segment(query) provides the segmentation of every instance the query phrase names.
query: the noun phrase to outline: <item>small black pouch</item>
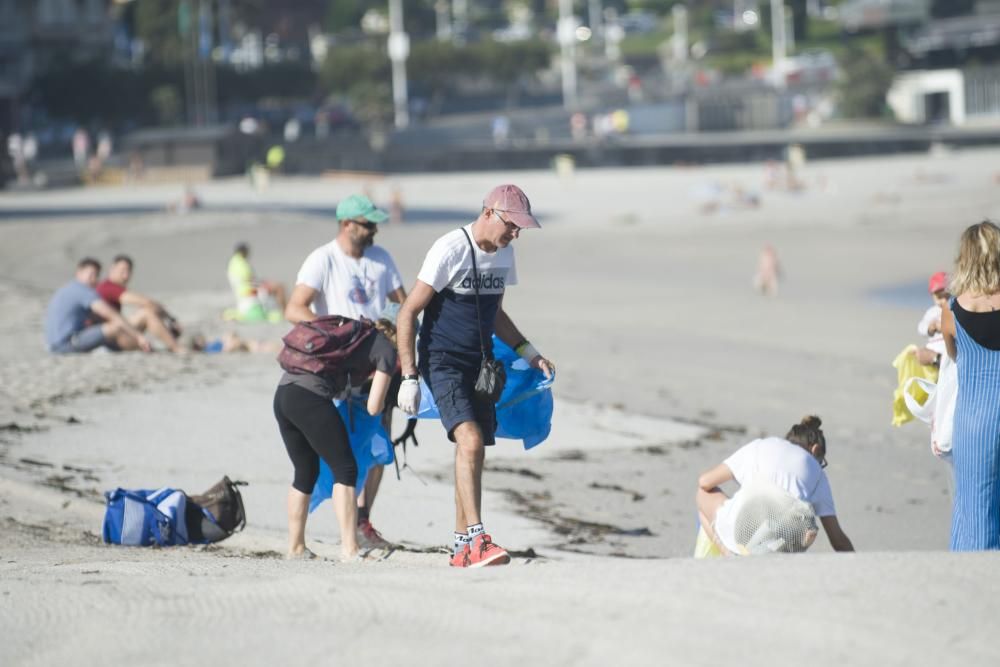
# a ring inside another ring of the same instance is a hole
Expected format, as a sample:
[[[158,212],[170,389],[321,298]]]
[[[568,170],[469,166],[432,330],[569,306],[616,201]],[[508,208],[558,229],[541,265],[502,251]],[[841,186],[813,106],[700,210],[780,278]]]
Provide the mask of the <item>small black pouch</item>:
[[[472,284],[474,289],[477,314],[477,327],[479,331],[482,357],[481,364],[474,387],[474,392],[478,398],[489,401],[494,404],[498,402],[503,391],[506,381],[506,373],[503,363],[494,359],[487,355],[485,344],[482,334],[481,317],[479,302],[478,277],[478,270],[475,257],[475,250],[472,240],[467,231],[463,228],[462,230],[466,237],[470,247],[473,270]]]

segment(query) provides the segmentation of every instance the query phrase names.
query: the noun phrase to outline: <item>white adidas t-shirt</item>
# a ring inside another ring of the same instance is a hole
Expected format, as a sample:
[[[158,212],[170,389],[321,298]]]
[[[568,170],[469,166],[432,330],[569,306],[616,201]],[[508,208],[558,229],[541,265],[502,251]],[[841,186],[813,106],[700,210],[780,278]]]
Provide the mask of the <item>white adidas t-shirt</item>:
[[[363,317],[376,320],[386,305],[388,295],[403,286],[401,276],[390,254],[379,245],[366,248],[361,258],[354,258],[343,252],[337,241],[333,241],[316,249],[307,257],[298,274],[296,281],[318,291],[311,308],[318,316],[329,315],[339,315],[356,319]]]
[[[734,538],[734,522],[742,503],[741,490],[750,483],[768,483],[786,492],[793,497],[812,504],[817,517],[835,516],[836,512],[831,488],[827,476],[817,460],[805,449],[782,438],[771,437],[755,440],[742,447],[723,462],[732,472],[741,489],[721,506],[716,514],[715,529],[717,535],[730,551],[737,551]]]
[[[506,287],[516,284],[517,279],[514,249],[509,245],[492,253],[483,252],[475,243],[471,244],[461,228],[439,238],[428,252],[418,276],[419,280],[432,287],[437,294],[425,311],[420,334],[420,349],[480,356],[480,342],[477,322],[487,344],[493,333],[495,318]],[[472,253],[474,247],[477,272],[474,276]],[[479,291],[479,310],[477,316],[475,288]],[[463,228],[471,235],[472,224]]]

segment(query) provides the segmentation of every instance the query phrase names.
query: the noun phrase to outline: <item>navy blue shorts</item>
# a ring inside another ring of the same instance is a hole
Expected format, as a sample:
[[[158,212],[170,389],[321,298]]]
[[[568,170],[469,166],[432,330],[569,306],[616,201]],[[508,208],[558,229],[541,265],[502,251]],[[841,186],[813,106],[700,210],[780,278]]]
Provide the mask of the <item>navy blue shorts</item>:
[[[481,360],[476,358],[474,364],[446,353],[432,353],[422,354],[419,369],[421,375],[429,387],[439,411],[441,420],[451,441],[455,443],[454,430],[462,422],[474,422],[478,424],[482,433],[484,445],[495,445],[496,419],[495,406],[492,402],[478,398],[473,391],[478,374]]]

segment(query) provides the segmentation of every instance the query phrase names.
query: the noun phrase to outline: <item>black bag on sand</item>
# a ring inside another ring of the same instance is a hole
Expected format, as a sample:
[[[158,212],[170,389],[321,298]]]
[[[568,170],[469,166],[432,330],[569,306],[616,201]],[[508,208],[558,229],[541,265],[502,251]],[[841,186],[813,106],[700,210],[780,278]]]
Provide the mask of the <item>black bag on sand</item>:
[[[219,482],[202,494],[188,496],[185,515],[189,541],[193,543],[211,543],[218,542],[245,528],[246,522],[244,506],[238,486],[246,486],[247,482],[230,480],[229,476],[224,476]]]
[[[503,363],[488,357],[482,333],[478,286],[477,281],[478,271],[472,239],[466,230],[462,228],[469,244],[473,269],[472,285],[474,290],[477,315],[477,328],[479,332],[482,358],[480,368],[474,386],[474,393],[479,397],[494,404],[498,402],[502,394],[506,381],[506,372]]]

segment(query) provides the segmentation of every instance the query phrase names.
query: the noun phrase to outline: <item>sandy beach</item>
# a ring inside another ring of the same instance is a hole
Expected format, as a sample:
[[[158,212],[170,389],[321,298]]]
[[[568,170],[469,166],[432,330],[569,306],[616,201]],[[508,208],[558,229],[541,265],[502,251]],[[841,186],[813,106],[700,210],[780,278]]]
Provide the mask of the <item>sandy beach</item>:
[[[765,165],[585,170],[567,178],[548,171],[275,180],[267,191],[253,192],[242,178],[197,184],[204,208],[184,215],[165,210],[182,188],[162,184],[0,195],[0,497],[0,665],[96,664],[105,662],[261,664],[362,660],[367,664],[452,662],[455,653],[539,665],[784,663],[805,658],[817,664],[998,664],[1000,651],[993,638],[995,554],[947,554],[951,485],[949,466],[931,456],[926,425],[890,426],[895,354],[920,339],[915,326],[929,304],[925,283],[931,272],[950,269],[961,229],[985,218],[1000,219],[1000,149],[809,163],[801,192],[767,188]],[[483,193],[506,180],[525,188],[544,228],[516,241],[519,285],[508,291],[504,306],[527,335],[559,368],[552,436],[534,451],[503,440],[487,456],[485,520],[496,539],[517,553],[512,566],[465,573],[448,569],[443,549],[453,524],[452,450],[438,422],[421,422],[400,481],[389,469],[372,516],[376,527],[403,548],[352,565],[336,562],[336,524],[328,504],[310,518],[308,537],[321,562],[285,563],[285,495],[292,473],[269,406],[280,371],[272,355],[95,354],[69,358],[46,354],[41,333],[45,303],[85,254],[107,262],[120,251],[135,258],[134,288],[166,303],[190,330],[276,341],[288,327],[224,323],[219,314],[232,303],[224,268],[235,242],[247,241],[258,275],[291,285],[306,253],[334,236],[336,200],[364,189],[385,207],[397,188],[404,202],[405,224],[386,225],[376,240],[392,252],[409,288],[433,239],[475,217]],[[706,561],[690,559],[697,525],[693,499],[698,474],[762,433],[780,435],[809,412],[822,416],[828,440],[829,475],[841,524],[860,553],[832,554],[824,536],[807,555]],[[197,494],[225,475],[246,481],[247,530],[216,546],[137,550],[100,543],[104,490],[170,485]],[[784,276],[777,297],[761,297],[751,287],[759,251],[768,242],[776,248]],[[756,192],[760,206],[741,207],[726,191]]]

